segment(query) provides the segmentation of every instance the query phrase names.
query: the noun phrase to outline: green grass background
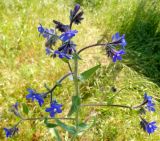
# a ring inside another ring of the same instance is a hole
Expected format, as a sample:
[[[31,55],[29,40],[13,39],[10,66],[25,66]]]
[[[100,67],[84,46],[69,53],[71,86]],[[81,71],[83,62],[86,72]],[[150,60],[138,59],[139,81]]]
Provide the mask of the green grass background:
[[[115,64],[107,58],[104,51],[98,48],[88,50],[80,56],[84,59],[80,63],[80,72],[101,62],[101,67],[91,79],[81,84],[80,88],[83,103],[96,102],[105,102],[117,104],[134,105],[142,103],[144,91],[155,98],[156,108],[156,113],[149,113],[144,117],[149,121],[155,120],[160,128],[160,109],[159,105],[160,83],[160,2],[157,0],[77,0],[21,0],[1,0],[0,3],[0,128],[0,140],[6,140],[4,134],[3,127],[11,127],[19,120],[9,111],[9,107],[17,101],[28,104],[30,110],[29,117],[48,116],[45,112],[45,107],[49,106],[49,102],[45,101],[45,105],[41,109],[37,103],[26,101],[25,97],[27,93],[26,89],[30,87],[35,89],[39,92],[45,91],[44,85],[45,83],[50,87],[65,73],[69,71],[66,64],[60,60],[47,57],[45,53],[44,40],[37,31],[37,26],[40,23],[46,27],[53,27],[52,19],[55,19],[65,23],[69,23],[69,10],[72,9],[75,3],[80,3],[85,14],[81,25],[75,25],[73,28],[79,31],[77,35],[73,40],[78,44],[77,48],[92,44],[99,42],[106,42],[111,40],[111,35],[118,31],[122,34],[125,33],[127,42],[126,50],[127,52],[122,61]],[[159,128],[153,135],[150,136],[141,129],[139,125],[139,119],[135,110],[135,112],[119,108],[97,107],[81,109],[81,119],[89,121],[96,117],[96,124],[79,139],[83,141],[160,141],[160,136]],[[8,140],[19,141],[46,141],[55,140],[54,135],[52,130],[48,130],[41,121],[30,122],[26,121],[19,126],[19,134]],[[65,116],[69,109],[71,102],[71,97],[73,94],[73,82],[68,79],[63,82],[63,87],[56,89],[55,95],[57,100],[64,105],[63,112],[60,116]],[[63,140],[67,140],[67,134],[61,129],[59,129]],[[114,86],[118,91],[112,92],[110,88]]]

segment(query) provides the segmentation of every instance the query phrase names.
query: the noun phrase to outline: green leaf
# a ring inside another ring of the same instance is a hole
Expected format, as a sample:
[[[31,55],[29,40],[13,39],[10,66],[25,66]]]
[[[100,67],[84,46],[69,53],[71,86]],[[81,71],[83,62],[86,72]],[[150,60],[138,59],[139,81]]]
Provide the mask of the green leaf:
[[[47,116],[44,120],[44,124],[45,122],[46,127],[51,128],[53,128],[57,126],[57,124],[49,123],[48,120]]]
[[[52,129],[54,130],[55,136],[57,141],[62,141],[62,140],[57,129],[56,128]]]
[[[23,108],[23,112],[28,115],[29,111],[28,106],[24,103],[22,103]]]
[[[76,130],[75,127],[66,125],[66,124],[62,122],[58,119],[55,119],[55,121],[56,121],[58,126],[59,126],[70,133],[71,134],[76,134]]]
[[[70,110],[68,114],[68,116],[70,116],[75,112],[77,111],[80,105],[80,97],[78,96],[72,96],[72,104]]]
[[[101,66],[99,65],[96,66],[91,68],[87,70],[80,74],[80,80],[82,81],[87,80],[90,76],[91,78],[92,74],[96,72],[96,70]]]

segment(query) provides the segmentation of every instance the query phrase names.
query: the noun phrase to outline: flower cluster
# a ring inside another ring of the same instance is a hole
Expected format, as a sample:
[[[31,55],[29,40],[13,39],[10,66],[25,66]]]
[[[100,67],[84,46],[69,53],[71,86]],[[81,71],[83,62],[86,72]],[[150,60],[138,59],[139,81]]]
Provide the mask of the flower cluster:
[[[55,29],[58,29],[61,33],[61,35],[57,35],[56,31],[55,31],[52,29],[48,29],[44,28],[41,24],[38,26],[38,30],[40,34],[40,35],[44,35],[42,36],[47,39],[46,44],[46,54],[48,55],[52,55],[50,56],[55,57],[57,56],[62,59],[64,58],[68,60],[71,59],[72,59],[72,55],[75,51],[76,43],[75,45],[71,39],[79,32],[76,30],[72,30],[71,28],[73,23],[77,24],[81,23],[81,20],[83,20],[83,11],[80,11],[79,13],[80,7],[80,6],[78,3],[74,8],[74,10],[71,10],[70,13],[70,25],[66,25],[58,21],[54,20],[53,21],[55,25]],[[52,47],[52,45],[56,45],[55,44],[58,39],[62,41],[62,45],[56,50],[55,51]]]
[[[42,106],[43,102],[44,104],[44,99],[42,94],[36,93],[35,90],[31,89],[28,89],[29,94],[26,96],[26,99],[32,99],[32,101],[37,100],[40,106]],[[56,113],[60,113],[63,111],[61,109],[62,105],[57,103],[57,102],[55,99],[52,103],[51,101],[51,107],[50,108],[46,108],[46,112],[50,112],[50,116],[53,117],[54,117]]]
[[[145,131],[149,134],[153,133],[157,128],[156,123],[155,121],[151,122],[147,122],[144,118],[141,117],[140,126],[141,124],[141,126],[144,130]],[[150,113],[152,111],[155,112],[155,106],[154,108],[155,105],[152,100],[152,97],[147,95],[147,93],[145,93],[144,96],[144,100],[142,104],[139,106],[147,105],[145,107],[147,108]]]

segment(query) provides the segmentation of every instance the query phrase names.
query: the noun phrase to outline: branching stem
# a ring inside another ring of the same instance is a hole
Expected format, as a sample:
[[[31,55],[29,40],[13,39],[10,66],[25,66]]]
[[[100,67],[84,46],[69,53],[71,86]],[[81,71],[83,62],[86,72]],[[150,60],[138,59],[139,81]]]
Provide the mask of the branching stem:
[[[71,72],[66,74],[61,78],[57,81],[57,82],[50,90],[43,94],[43,97],[46,97],[50,92],[51,96],[51,103],[52,101],[52,97],[54,89],[59,85],[57,84],[60,84],[63,80],[67,78],[69,76],[74,74]]]
[[[92,44],[94,45],[90,45],[83,48],[78,51],[77,54],[79,54],[83,51],[90,48],[97,46],[106,46],[106,44]]]

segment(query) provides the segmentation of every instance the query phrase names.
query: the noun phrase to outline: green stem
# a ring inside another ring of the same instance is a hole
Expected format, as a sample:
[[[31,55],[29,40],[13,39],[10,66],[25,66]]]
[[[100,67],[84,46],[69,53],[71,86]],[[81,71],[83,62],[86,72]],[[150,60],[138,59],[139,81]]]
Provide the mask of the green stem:
[[[14,126],[16,127],[24,120],[22,119],[18,121]]]
[[[78,78],[78,59],[75,59],[74,61],[75,65],[74,68],[75,66],[74,71],[74,77],[75,91],[75,96],[79,96],[79,91]],[[76,121],[76,130],[78,131],[79,115],[79,107],[78,110],[76,112],[75,123]]]
[[[37,118],[25,118],[22,120],[43,120],[47,117],[39,117]],[[54,119],[67,120],[74,120],[74,118],[46,118],[49,119]]]

